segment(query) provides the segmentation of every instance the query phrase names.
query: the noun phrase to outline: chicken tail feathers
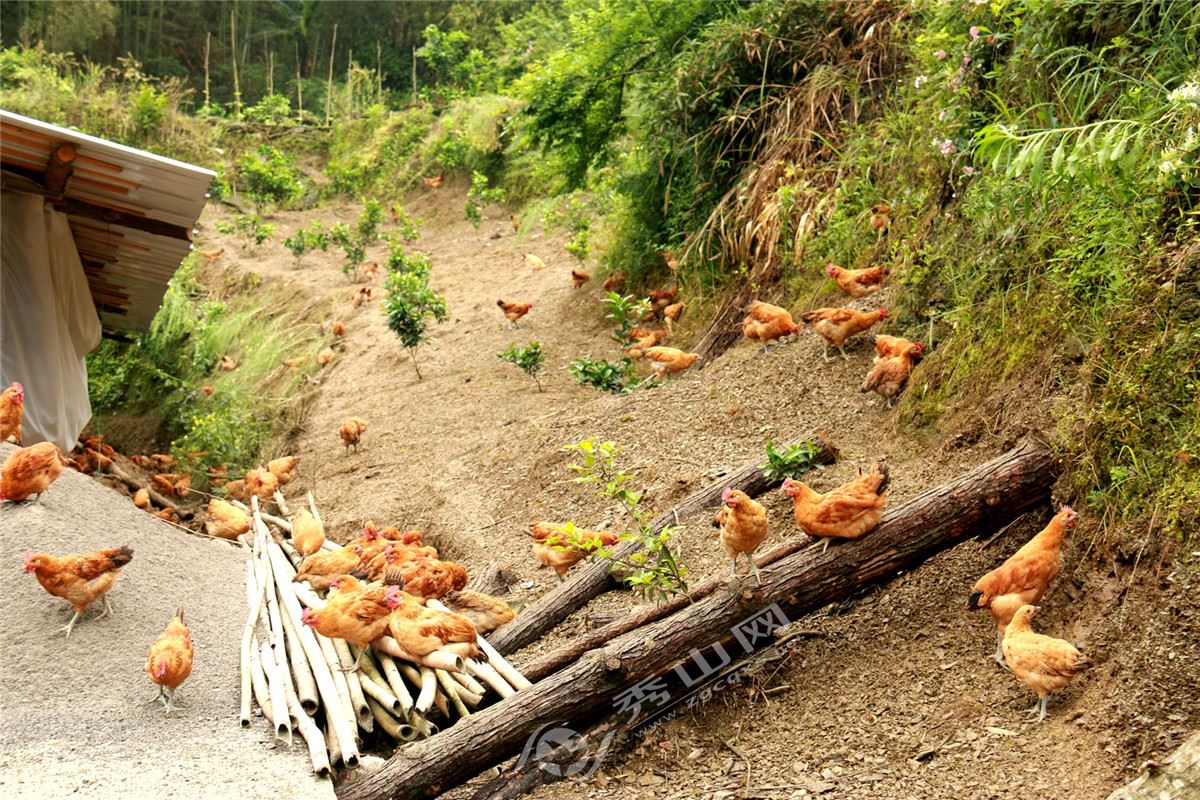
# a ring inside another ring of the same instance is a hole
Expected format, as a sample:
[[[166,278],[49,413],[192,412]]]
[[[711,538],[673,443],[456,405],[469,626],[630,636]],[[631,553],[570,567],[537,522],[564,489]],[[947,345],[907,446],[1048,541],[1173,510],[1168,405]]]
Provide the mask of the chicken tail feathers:
[[[133,550],[128,546],[122,546],[116,549],[116,553],[111,556],[114,567],[122,567],[131,561],[133,554]]]
[[[890,483],[890,471],[886,462],[879,462],[873,467],[872,471],[878,473],[880,477],[876,492],[881,493],[886,490]]]
[[[970,611],[980,610],[984,607],[981,602],[983,596],[983,592],[977,590],[972,592],[968,599],[967,609]]]

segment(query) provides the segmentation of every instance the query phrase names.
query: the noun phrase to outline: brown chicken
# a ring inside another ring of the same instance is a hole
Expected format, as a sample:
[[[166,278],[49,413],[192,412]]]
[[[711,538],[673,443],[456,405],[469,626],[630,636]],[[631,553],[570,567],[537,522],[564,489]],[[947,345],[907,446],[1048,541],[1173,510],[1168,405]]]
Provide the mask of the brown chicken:
[[[533,548],[535,557],[545,565],[554,569],[560,582],[570,568],[585,558],[590,549],[582,549],[577,545],[585,543],[612,546],[620,540],[620,534],[612,531],[593,531],[575,527],[569,524],[540,521],[533,524],[530,529],[534,541]]]
[[[208,505],[207,512],[208,516],[204,523],[204,530],[207,535],[230,540],[234,540],[239,536],[248,532],[251,526],[251,519],[245,512],[229,503],[214,497]]]
[[[516,611],[504,600],[484,593],[467,590],[462,590],[446,594],[441,600],[452,610],[468,618],[479,633],[484,634],[493,631],[516,617]]]
[[[1038,714],[1038,722],[1045,720],[1047,699],[1049,693],[1067,686],[1079,673],[1092,667],[1090,660],[1069,642],[1033,632],[1030,625],[1030,619],[1039,608],[1032,605],[1022,605],[1015,613],[1007,628],[1002,644],[1003,655],[1012,672],[1039,696],[1039,700],[1029,712]]]
[[[748,308],[748,314],[742,321],[742,332],[747,338],[763,342],[765,353],[770,343],[784,337],[799,333],[802,326],[795,322],[790,312],[780,307],[759,301],[753,301]]]
[[[641,328],[634,328],[629,333],[629,337],[634,341],[627,351],[630,357],[636,360],[641,358],[647,349],[663,343],[668,339],[668,332],[664,329],[657,330]]]
[[[498,299],[496,303],[510,323],[515,327],[518,320],[524,317],[534,306],[533,302],[526,303],[508,302]]]
[[[889,317],[886,309],[881,308],[871,312],[863,312],[850,308],[840,307],[838,308],[819,308],[801,315],[802,321],[809,324],[816,333],[825,341],[824,358],[826,362],[830,361],[829,345],[837,347],[843,358],[849,360],[843,348],[844,343],[849,337],[867,330],[878,322]]]
[[[177,490],[177,486],[184,481],[187,476],[181,473],[161,473],[151,476],[151,484],[159,493],[169,497],[183,497]],[[190,477],[184,486],[184,490],[183,494],[186,494],[186,488],[190,488]]]
[[[402,561],[385,569],[385,583],[403,586],[405,591],[420,599],[439,598],[450,592],[460,590],[466,585],[468,577],[465,568],[456,563],[425,556]]]
[[[766,509],[742,491],[726,487],[722,494],[722,508],[712,523],[720,529],[720,539],[727,553],[733,560],[733,577],[737,576],[737,563],[738,555],[745,555],[757,582],[762,585],[759,570],[753,559],[753,554],[768,533],[768,521]]]
[[[238,363],[235,359],[230,356],[224,356],[219,364],[219,369],[226,371],[233,371],[237,369]]]
[[[249,496],[246,491],[245,482],[243,478],[238,480],[230,481],[224,484],[223,488],[228,494],[232,498],[242,501],[246,501]]]
[[[663,310],[662,314],[665,326],[668,334],[672,333],[674,323],[677,322],[684,309],[684,303],[680,301],[667,306]]]
[[[361,276],[368,281],[373,281],[377,279],[379,274],[380,268],[378,262],[371,262],[362,266],[359,271]]]
[[[331,580],[340,575],[348,574],[358,567],[364,551],[363,544],[354,544],[330,551],[322,551],[307,557],[300,563],[297,573],[294,577],[294,581],[308,581],[312,588],[319,591],[329,588]]]
[[[871,207],[871,214],[869,222],[870,226],[877,234],[877,242],[883,236],[890,224],[890,207],[886,204],[880,203]]]
[[[170,523],[177,523],[179,519],[177,514],[173,508],[167,507],[153,513],[155,516]]]
[[[880,334],[875,334],[872,338],[876,353],[875,362],[885,358],[901,355],[907,352],[915,343],[905,338]]]
[[[307,363],[309,357],[307,355],[304,355],[284,360],[284,365],[291,369],[297,369],[303,366]]]
[[[571,278],[574,288],[578,289],[583,287],[592,278],[591,274],[585,271],[576,269],[572,269],[571,274]]]
[[[24,560],[24,572],[34,572],[39,583],[49,594],[65,599],[75,607],[75,613],[70,622],[63,628],[68,639],[76,623],[90,604],[97,599],[103,599],[103,611],[99,617],[111,616],[112,608],[107,596],[120,569],[132,559],[133,551],[128,546],[103,549],[89,553],[60,556],[26,553]]]
[[[667,289],[650,291],[648,295],[653,312],[657,316],[661,316],[665,309],[676,301],[678,290],[677,286]]]
[[[440,188],[444,182],[444,176],[440,175],[422,178],[423,184],[435,189]]]
[[[21,426],[23,416],[24,388],[20,382],[13,381],[11,385],[0,392],[0,441],[21,444],[22,431]]]
[[[659,255],[663,258],[665,264],[671,272],[677,272],[680,265],[674,252],[669,250],[659,251]]]
[[[183,620],[184,616],[184,608],[180,605],[175,615],[149,648],[145,669],[152,682],[159,686],[158,700],[162,701],[167,715],[173,710],[173,698],[178,688],[190,675],[193,666],[194,650],[189,631]]]
[[[206,259],[210,261],[214,261],[222,255],[224,251],[223,247],[210,250],[202,250],[201,255]]]
[[[368,429],[367,425],[361,418],[353,417],[345,421],[339,428],[339,435],[346,449],[353,447],[356,453],[362,434]]]
[[[21,502],[33,495],[40,503],[41,496],[58,477],[65,466],[70,463],[62,454],[57,446],[49,442],[44,442],[13,451],[0,467],[0,501]]]
[[[608,276],[602,283],[603,291],[620,293],[625,289],[626,278],[623,273],[618,272]]]
[[[379,534],[384,546],[368,558],[364,558],[362,563],[355,573],[356,577],[364,577],[371,581],[379,581],[389,584],[404,584],[403,571],[396,570],[399,565],[418,559],[425,558],[437,559],[438,554],[436,548],[412,544],[407,544],[402,541],[390,541],[385,538],[387,529]],[[376,548],[366,545],[365,549],[375,550]]]
[[[368,286],[364,286],[355,290],[350,297],[354,308],[358,308],[371,300],[372,296],[372,288]]]
[[[345,333],[345,326],[343,322],[339,321],[334,321],[330,326],[330,334],[336,337],[342,337]]]
[[[331,580],[327,605],[321,611],[304,610],[301,620],[326,637],[343,639],[361,649],[353,665],[344,671],[351,672],[357,669],[365,647],[388,632],[390,617],[395,606],[399,602],[395,598],[401,592],[398,587],[386,587],[379,584],[364,584],[349,575],[341,575]]]
[[[255,468],[247,471],[244,479],[247,495],[256,495],[262,502],[271,499],[279,487],[279,479],[267,469]]]
[[[840,289],[849,296],[856,298],[862,298],[880,290],[887,274],[884,268],[874,267],[855,270],[843,269],[835,264],[831,263],[826,265],[826,272],[837,284]]]
[[[1024,605],[1036,605],[1059,572],[1061,546],[1065,533],[1075,527],[1079,515],[1069,506],[1064,505],[1047,526],[1004,562],[977,581],[968,599],[967,610],[988,609],[997,626],[997,648],[994,658],[1003,665],[1002,641],[1007,627],[1017,610]]]
[[[145,510],[151,508],[151,503],[148,489],[143,487],[136,491],[132,499],[135,507]]]
[[[875,464],[866,472],[840,487],[823,494],[817,492],[802,482],[787,478],[783,484],[783,491],[793,499],[793,509],[795,520],[804,532],[811,536],[824,538],[827,550],[830,538],[857,539],[873,529],[879,524],[886,501],[885,491],[889,481],[886,464]]]
[[[147,458],[152,468],[160,472],[166,471],[174,466],[175,461],[172,456],[165,454],[153,454]]]
[[[888,409],[892,407],[894,398],[902,391],[916,362],[923,358],[924,346],[918,342],[914,342],[901,354],[876,359],[861,388],[861,392],[874,391],[886,400]]]
[[[394,604],[394,610],[389,619],[388,631],[404,650],[419,659],[437,650],[446,650],[465,658],[475,658],[479,653],[477,642],[478,633],[470,619],[460,614],[427,608],[411,595],[397,587],[391,587],[397,590],[388,602]]]
[[[267,470],[276,477],[280,486],[288,484],[292,479],[299,464],[300,458],[295,456],[285,456],[268,461]]]
[[[332,347],[326,347],[319,352],[316,357],[316,361],[320,367],[324,367],[331,363],[335,355]]]
[[[297,511],[292,520],[292,543],[296,550],[303,556],[308,556],[320,551],[326,539],[323,525],[306,509],[301,508]]]
[[[701,357],[698,353],[687,353],[674,347],[654,346],[643,351],[643,356],[651,361],[651,368],[657,378],[662,379],[668,374],[674,374],[687,369],[697,362]]]

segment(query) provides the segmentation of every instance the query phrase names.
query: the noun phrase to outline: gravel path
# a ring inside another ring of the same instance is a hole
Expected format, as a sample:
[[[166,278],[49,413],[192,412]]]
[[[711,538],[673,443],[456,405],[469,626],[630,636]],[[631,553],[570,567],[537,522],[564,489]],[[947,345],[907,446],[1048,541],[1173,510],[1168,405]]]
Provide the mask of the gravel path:
[[[197,798],[240,797],[333,798],[331,782],[314,777],[300,740],[285,754],[272,744],[266,723],[259,718],[249,731],[239,728],[239,643],[245,613],[244,552],[228,544],[187,535],[134,508],[128,499],[73,471],[65,471],[39,503],[0,506],[0,595],[6,599],[0,621],[0,703],[6,723],[0,730],[0,798]],[[68,640],[58,630],[73,614],[68,602],[47,594],[20,566],[24,551],[64,554],[126,544],[134,549],[133,561],[122,570],[110,594],[115,615],[98,620],[99,604],[91,606]],[[167,717],[153,700],[156,689],[143,671],[147,649],[181,603],[197,653],[191,678],[178,689],[178,711]],[[0,460],[13,448],[3,445]]]

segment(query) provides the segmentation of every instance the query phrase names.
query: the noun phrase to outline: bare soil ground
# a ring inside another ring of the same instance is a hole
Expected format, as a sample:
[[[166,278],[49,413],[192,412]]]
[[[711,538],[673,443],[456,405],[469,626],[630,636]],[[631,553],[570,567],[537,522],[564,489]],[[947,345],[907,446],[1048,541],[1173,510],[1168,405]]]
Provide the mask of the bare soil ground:
[[[0,591],[5,599],[0,625],[0,702],[5,718],[0,730],[0,796],[11,798],[175,798],[182,800],[245,796],[250,786],[258,795],[294,798],[333,798],[332,783],[314,777],[303,745],[276,748],[265,721],[243,731],[238,722],[240,625],[246,614],[243,552],[231,545],[186,534],[135,508],[127,497],[67,469],[38,503],[0,505]],[[67,640],[61,630],[74,613],[67,601],[47,594],[32,575],[20,570],[24,551],[62,555],[129,544],[135,553],[109,592],[114,615],[101,619],[99,602],[90,607]],[[196,651],[193,673],[178,691],[177,711],[166,717],[144,668],[148,648],[182,603]],[[14,448],[3,443],[0,460]]]
[[[588,436],[619,443],[626,468],[637,473],[649,508],[660,509],[762,454],[764,445],[821,430],[841,449],[841,461],[812,479],[818,490],[838,485],[875,458],[888,458],[894,504],[998,454],[1047,422],[1046,404],[1036,393],[1008,398],[1004,422],[967,436],[915,439],[897,432],[896,413],[857,389],[872,360],[866,341],[851,342],[849,361],[822,362],[820,341],[811,333],[767,353],[749,342],[652,390],[613,397],[574,384],[565,365],[579,355],[616,357],[595,285],[573,290],[561,237],[536,233],[520,237],[496,209],[477,230],[462,218],[462,192],[447,187],[412,197],[407,208],[425,222],[416,248],[434,261],[432,283],[448,300],[451,318],[418,353],[423,382],[379,311],[379,297],[354,310],[351,284],[334,254],[307,254],[301,267],[276,243],[249,255],[210,230],[221,209],[205,212],[206,240],[224,243],[229,263],[271,279],[289,281],[345,323],[347,332],[289,449],[302,457],[296,493],[312,488],[334,538],[347,539],[367,520],[420,528],[448,555],[474,570],[496,565],[509,586],[507,598],[517,606],[553,588],[556,578],[532,559],[526,528],[535,519],[573,520],[586,527],[623,524],[620,511],[571,480],[562,446]],[[814,632],[749,684],[720,693],[706,706],[652,730],[635,752],[612,757],[590,781],[542,787],[537,797],[1021,798],[1101,798],[1132,777],[1145,759],[1165,753],[1200,725],[1200,617],[1195,570],[1176,569],[1176,549],[1135,540],[1114,552],[1093,550],[1097,523],[1085,517],[1064,549],[1064,570],[1042,603],[1039,630],[1072,640],[1092,655],[1097,668],[1051,701],[1051,716],[1039,726],[1023,716],[1034,696],[990,659],[994,642],[991,622],[964,610],[970,586],[1045,524],[1049,506],[990,542],[970,542],[867,592],[857,603],[827,609],[801,622]],[[678,551],[695,579],[730,566],[707,519],[696,519],[679,534]],[[547,353],[543,392],[495,354],[514,342],[538,340]],[[352,223],[359,209],[349,206],[277,215],[277,241],[313,218]],[[582,611],[514,659],[520,664],[583,630]],[[767,496],[775,541],[797,533],[786,496]],[[345,451],[336,430],[351,415],[370,425],[358,452]],[[515,331],[496,307],[497,298],[537,303]],[[591,603],[592,610],[634,605],[630,592],[612,592]],[[671,344],[687,349],[689,332],[703,323],[684,314],[685,328]],[[525,251],[539,255],[549,266],[536,272],[523,261]],[[888,304],[887,293],[855,305]],[[922,391],[919,368],[908,391]]]

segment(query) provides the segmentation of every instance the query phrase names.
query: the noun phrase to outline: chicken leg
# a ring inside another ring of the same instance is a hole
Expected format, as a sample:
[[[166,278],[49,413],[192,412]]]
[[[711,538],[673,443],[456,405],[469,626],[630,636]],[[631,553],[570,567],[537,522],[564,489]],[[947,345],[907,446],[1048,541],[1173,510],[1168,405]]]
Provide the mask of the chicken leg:
[[[76,611],[74,615],[68,624],[57,630],[65,631],[66,635],[65,638],[69,638],[70,635],[76,623],[82,615],[83,611]]]
[[[832,360],[832,358],[829,354],[829,346],[827,342],[824,347],[823,358],[826,363]]]
[[[357,650],[358,652],[353,664],[349,667],[340,667],[340,670],[345,673],[355,672],[359,667],[361,661],[366,650],[365,646]]]
[[[995,653],[993,655],[994,660],[1005,669],[1011,671],[1004,657],[1002,644],[1003,642],[1004,635],[1003,631],[997,630],[997,644]]]
[[[1038,723],[1042,722],[1045,718],[1047,714],[1046,705],[1047,705],[1048,695],[1044,695],[1025,713],[1030,716],[1037,714],[1038,716]]]
[[[849,361],[848,355],[846,354],[842,345],[838,345],[838,349],[842,356],[844,360]]]

